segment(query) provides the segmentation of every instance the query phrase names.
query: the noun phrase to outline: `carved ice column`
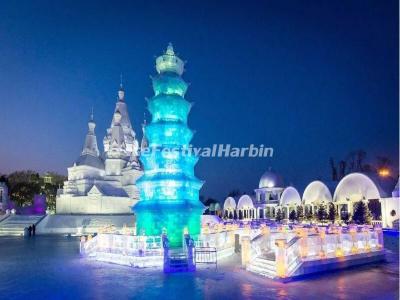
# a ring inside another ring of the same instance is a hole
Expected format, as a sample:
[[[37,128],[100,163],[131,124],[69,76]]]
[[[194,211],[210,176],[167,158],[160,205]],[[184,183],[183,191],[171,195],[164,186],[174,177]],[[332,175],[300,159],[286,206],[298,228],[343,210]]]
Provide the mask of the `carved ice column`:
[[[366,226],[362,228],[362,233],[364,241],[364,249],[367,253],[368,252],[371,250],[370,241],[369,243],[370,235],[370,231],[368,227],[369,226]]]
[[[344,256],[344,252],[342,246],[342,236],[341,227],[337,227],[334,232],[336,244],[336,249],[335,254],[337,257],[341,257]]]
[[[349,230],[352,242],[351,253],[354,254],[358,253],[357,233],[357,226],[351,226]]]
[[[276,272],[278,277],[282,278],[286,277],[287,270],[286,259],[286,248],[285,250],[286,244],[286,239],[275,239],[276,249],[275,253],[276,257]]]
[[[383,235],[382,227],[381,227],[378,225],[376,225],[374,229],[375,233],[376,233],[377,241],[377,249],[383,249],[384,244]]]
[[[251,257],[250,250],[250,236],[242,236],[241,239],[241,253],[242,267],[246,267],[246,266],[250,261]]]
[[[326,248],[326,232],[324,227],[320,227],[318,232],[319,232],[320,243],[320,247],[319,256],[321,259],[326,258],[326,252],[327,252],[325,248]]]

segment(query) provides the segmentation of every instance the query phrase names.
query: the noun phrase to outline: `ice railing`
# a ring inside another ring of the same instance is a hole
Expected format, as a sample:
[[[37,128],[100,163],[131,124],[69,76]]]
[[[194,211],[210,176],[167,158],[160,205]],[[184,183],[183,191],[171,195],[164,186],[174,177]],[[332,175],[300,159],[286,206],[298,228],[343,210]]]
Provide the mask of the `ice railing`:
[[[251,245],[251,257],[253,257],[269,253],[275,250],[276,246],[276,240],[284,240],[287,244],[297,235],[292,232],[287,232],[281,229],[277,228],[269,228],[263,225],[258,232],[258,235],[254,236],[250,235]]]
[[[89,256],[98,253],[121,254],[125,256],[163,256],[163,245],[161,236],[140,236],[120,234],[114,234],[100,233],[93,237],[89,235],[87,239],[84,237],[81,238],[81,253]]]
[[[277,277],[286,277],[293,273],[302,261],[318,260],[328,258],[349,256],[361,253],[365,253],[373,251],[379,251],[383,249],[383,236],[381,227],[359,226],[339,227],[335,226],[325,227],[306,227],[300,226],[271,228],[267,226],[261,226],[261,234],[254,238],[242,236],[242,263],[246,265],[256,258],[262,256],[273,253],[275,260]]]
[[[220,224],[210,225],[207,224],[202,226],[201,234],[194,238],[196,248],[197,247],[211,247],[215,248],[219,250],[230,248],[235,246],[235,234],[239,234],[239,237],[243,235],[249,236],[252,238],[259,236],[261,232],[259,227],[252,227],[250,223],[241,223],[243,224],[235,223],[218,223]]]

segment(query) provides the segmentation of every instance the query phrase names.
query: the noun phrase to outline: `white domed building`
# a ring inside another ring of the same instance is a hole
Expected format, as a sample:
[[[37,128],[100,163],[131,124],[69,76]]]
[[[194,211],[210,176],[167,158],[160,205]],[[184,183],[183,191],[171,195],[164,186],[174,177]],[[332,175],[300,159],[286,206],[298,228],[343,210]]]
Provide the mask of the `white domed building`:
[[[285,188],[281,196],[279,206],[280,207],[283,214],[283,218],[288,219],[289,217],[290,212],[297,209],[297,206],[301,206],[302,204],[300,195],[298,191],[294,187],[290,186],[286,188]]]
[[[382,181],[375,176],[362,173],[351,173],[342,178],[335,190],[333,198],[333,203],[335,204],[338,214],[341,219],[347,215],[352,216],[357,202],[362,201],[367,205],[372,202],[379,203],[380,205],[381,222],[383,227],[387,227],[391,228],[398,226],[400,210],[399,185],[398,180],[395,187],[385,186],[385,190],[383,187]]]
[[[224,205],[224,217],[231,219],[235,218],[247,220],[252,219],[257,219],[274,218],[278,208],[283,214],[284,218],[288,218],[290,211],[294,210],[297,206],[301,205],[301,198],[297,190],[293,186],[285,187],[282,177],[277,173],[270,169],[261,176],[259,183],[259,187],[253,191],[255,191],[255,196],[243,195],[236,201],[234,198],[230,197],[226,198]]]
[[[261,218],[263,218],[275,215],[275,207],[279,205],[281,196],[284,190],[284,183],[282,177],[278,174],[270,169],[261,176],[259,183],[259,187],[253,191],[255,191],[256,197],[257,215]]]
[[[340,220],[347,220],[348,216],[353,216],[355,206],[359,201],[363,201],[368,205],[374,204],[380,206],[380,214],[372,223],[381,223],[383,227],[392,227],[398,225],[400,212],[399,183],[394,188],[393,192],[388,192],[383,190],[377,178],[361,173],[351,173],[342,178],[333,190],[333,196],[327,185],[321,181],[317,180],[308,184],[303,193],[302,198],[296,188],[291,186],[285,187],[282,177],[270,169],[261,176],[259,183],[259,187],[255,190],[255,196],[243,195],[237,199],[230,197],[226,198],[223,208],[224,210],[223,216],[228,219],[250,220],[257,219],[275,219],[278,210],[281,211],[283,219],[288,219],[291,211],[296,210],[300,205],[305,213],[310,213],[314,216],[320,206],[325,206],[327,211],[330,204],[334,204],[336,209],[337,217]]]
[[[305,211],[309,211],[313,214],[315,213],[320,205],[327,205],[333,201],[331,193],[329,189],[323,182],[317,180],[310,183],[305,189],[303,193],[302,202]]]

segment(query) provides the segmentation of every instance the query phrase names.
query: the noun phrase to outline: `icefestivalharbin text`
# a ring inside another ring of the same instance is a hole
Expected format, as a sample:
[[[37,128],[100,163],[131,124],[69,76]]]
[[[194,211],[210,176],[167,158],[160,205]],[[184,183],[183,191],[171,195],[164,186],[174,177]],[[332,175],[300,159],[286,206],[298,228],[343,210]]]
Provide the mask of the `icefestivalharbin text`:
[[[251,144],[247,147],[234,147],[229,144],[214,144],[210,147],[194,147],[191,145],[184,147],[161,148],[157,147],[149,147],[141,150],[141,153],[149,153],[156,152],[160,151],[164,157],[172,158],[175,155],[179,156],[179,153],[184,156],[191,156],[193,155],[199,157],[230,157],[235,158],[252,157],[256,158],[265,157],[273,157],[274,149],[271,147],[266,147],[262,144],[258,146]]]

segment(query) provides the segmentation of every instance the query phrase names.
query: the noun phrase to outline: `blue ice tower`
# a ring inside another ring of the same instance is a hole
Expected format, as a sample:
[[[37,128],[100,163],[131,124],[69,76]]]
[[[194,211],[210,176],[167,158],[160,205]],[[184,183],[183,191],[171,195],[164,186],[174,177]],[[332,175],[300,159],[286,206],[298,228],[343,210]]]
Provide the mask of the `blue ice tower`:
[[[157,75],[152,80],[154,95],[148,102],[148,108],[152,117],[151,123],[146,126],[144,131],[148,142],[148,148],[142,149],[140,159],[144,168],[144,174],[137,182],[140,193],[140,201],[133,208],[136,215],[138,234],[159,235],[165,230],[172,248],[182,246],[182,239],[184,231],[193,236],[200,233],[201,217],[205,206],[199,201],[199,191],[203,184],[194,174],[194,168],[199,158],[189,151],[189,145],[194,133],[187,127],[187,119],[192,105],[184,98],[188,85],[181,77],[184,70],[184,63],[175,53],[170,43],[165,53],[156,59],[156,65]]]

